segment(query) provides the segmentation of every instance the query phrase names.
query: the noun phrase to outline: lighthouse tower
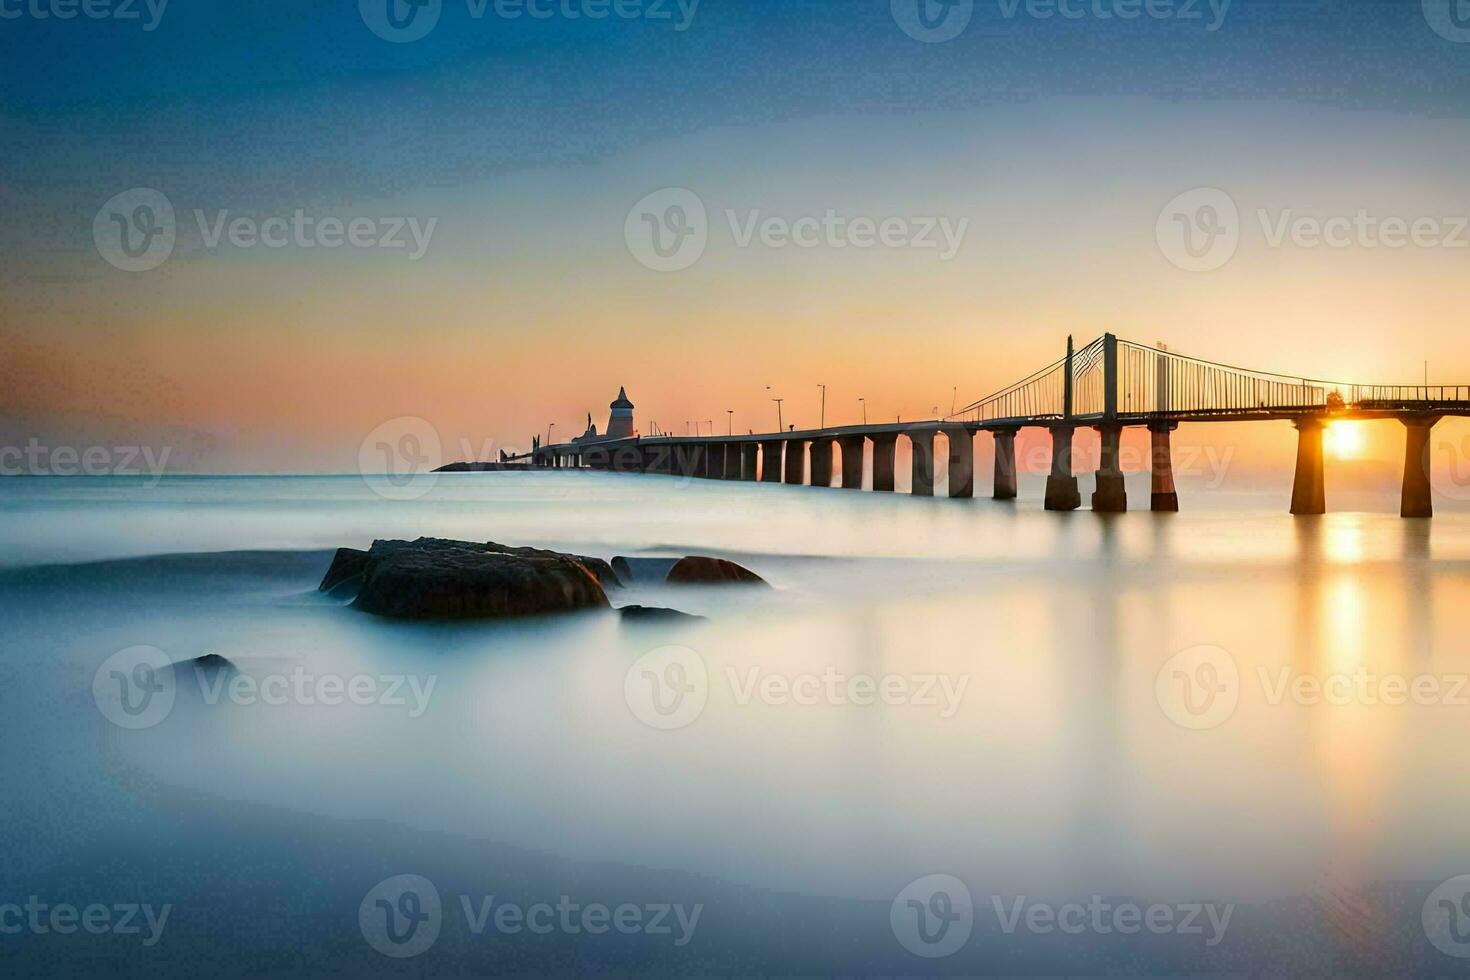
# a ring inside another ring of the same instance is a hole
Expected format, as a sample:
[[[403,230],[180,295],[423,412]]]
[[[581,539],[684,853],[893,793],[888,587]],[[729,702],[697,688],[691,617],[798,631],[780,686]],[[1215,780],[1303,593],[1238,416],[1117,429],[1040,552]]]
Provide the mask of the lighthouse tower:
[[[618,398],[610,403],[611,414],[605,435],[608,439],[629,438],[634,434],[633,419],[634,404],[628,399],[624,388],[620,387]]]

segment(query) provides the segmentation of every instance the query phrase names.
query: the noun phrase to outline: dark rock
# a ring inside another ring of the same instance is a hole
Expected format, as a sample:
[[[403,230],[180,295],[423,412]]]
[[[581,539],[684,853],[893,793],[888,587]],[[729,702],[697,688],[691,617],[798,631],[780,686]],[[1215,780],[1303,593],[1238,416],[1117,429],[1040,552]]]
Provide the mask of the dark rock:
[[[675,563],[668,573],[666,582],[682,584],[767,584],[760,576],[733,562],[722,559],[700,556],[688,556]]]
[[[319,591],[330,592],[347,583],[360,578],[367,568],[368,552],[346,547],[337,549],[332,562],[319,586]]]
[[[669,572],[680,559],[661,557],[638,557],[632,558],[617,556],[612,559],[611,567],[624,583],[646,582],[653,583],[660,583],[665,581]]]
[[[529,549],[504,550],[498,545],[423,538],[414,541],[376,540],[367,554],[361,589],[353,607],[378,615],[395,618],[428,619],[484,618],[558,612],[589,608],[607,608],[609,604],[597,578],[582,562],[572,556]]]
[[[654,620],[705,619],[705,617],[668,608],[658,607],[648,607],[637,605],[622,606],[617,610],[625,620],[647,621]]]

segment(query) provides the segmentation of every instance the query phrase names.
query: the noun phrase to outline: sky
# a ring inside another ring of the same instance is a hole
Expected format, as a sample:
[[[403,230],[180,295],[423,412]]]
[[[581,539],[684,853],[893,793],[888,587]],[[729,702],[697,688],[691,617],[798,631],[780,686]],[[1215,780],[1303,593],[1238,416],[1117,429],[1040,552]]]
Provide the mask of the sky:
[[[1170,0],[484,0],[297,0],[290,4],[90,0],[0,0],[0,444],[171,446],[173,468],[193,472],[351,472],[372,432],[420,418],[433,428],[445,461],[580,432],[589,412],[600,429],[620,384],[636,404],[638,428],[762,430],[798,423],[830,423],[942,413],[1004,386],[1104,332],[1250,368],[1362,383],[1470,382],[1462,297],[1470,260],[1470,3]],[[1288,465],[1295,437],[1286,422],[1193,433],[1198,444],[1229,442],[1248,468]],[[1403,456],[1397,423],[1375,423],[1355,455],[1388,467]]]

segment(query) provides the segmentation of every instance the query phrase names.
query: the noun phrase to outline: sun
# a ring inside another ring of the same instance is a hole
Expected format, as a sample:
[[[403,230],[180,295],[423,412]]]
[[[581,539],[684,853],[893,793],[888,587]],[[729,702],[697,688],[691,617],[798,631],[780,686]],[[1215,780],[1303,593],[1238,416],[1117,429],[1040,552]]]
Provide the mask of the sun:
[[[1366,434],[1365,427],[1361,422],[1347,421],[1333,421],[1327,427],[1325,433],[1328,451],[1334,458],[1343,460],[1356,459],[1362,456],[1366,447]]]

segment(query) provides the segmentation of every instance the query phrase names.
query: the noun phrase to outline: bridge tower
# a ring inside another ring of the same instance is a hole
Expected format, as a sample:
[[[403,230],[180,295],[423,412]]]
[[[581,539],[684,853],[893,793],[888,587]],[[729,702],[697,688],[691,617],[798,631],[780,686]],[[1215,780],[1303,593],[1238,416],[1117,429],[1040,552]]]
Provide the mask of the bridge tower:
[[[1095,491],[1092,498],[1092,510],[1099,512],[1125,512],[1127,508],[1126,490],[1119,460],[1122,427],[1118,422],[1118,341],[1116,335],[1104,334],[1103,347],[1104,385],[1103,421],[1097,426],[1101,436],[1101,450]]]
[[[1073,338],[1069,335],[1064,369],[1063,419],[1049,426],[1052,442],[1051,470],[1048,476],[1045,495],[1045,510],[1066,511],[1076,510],[1081,503],[1076,477],[1072,470],[1072,446],[1075,427],[1074,416],[1073,372],[1075,351]]]

